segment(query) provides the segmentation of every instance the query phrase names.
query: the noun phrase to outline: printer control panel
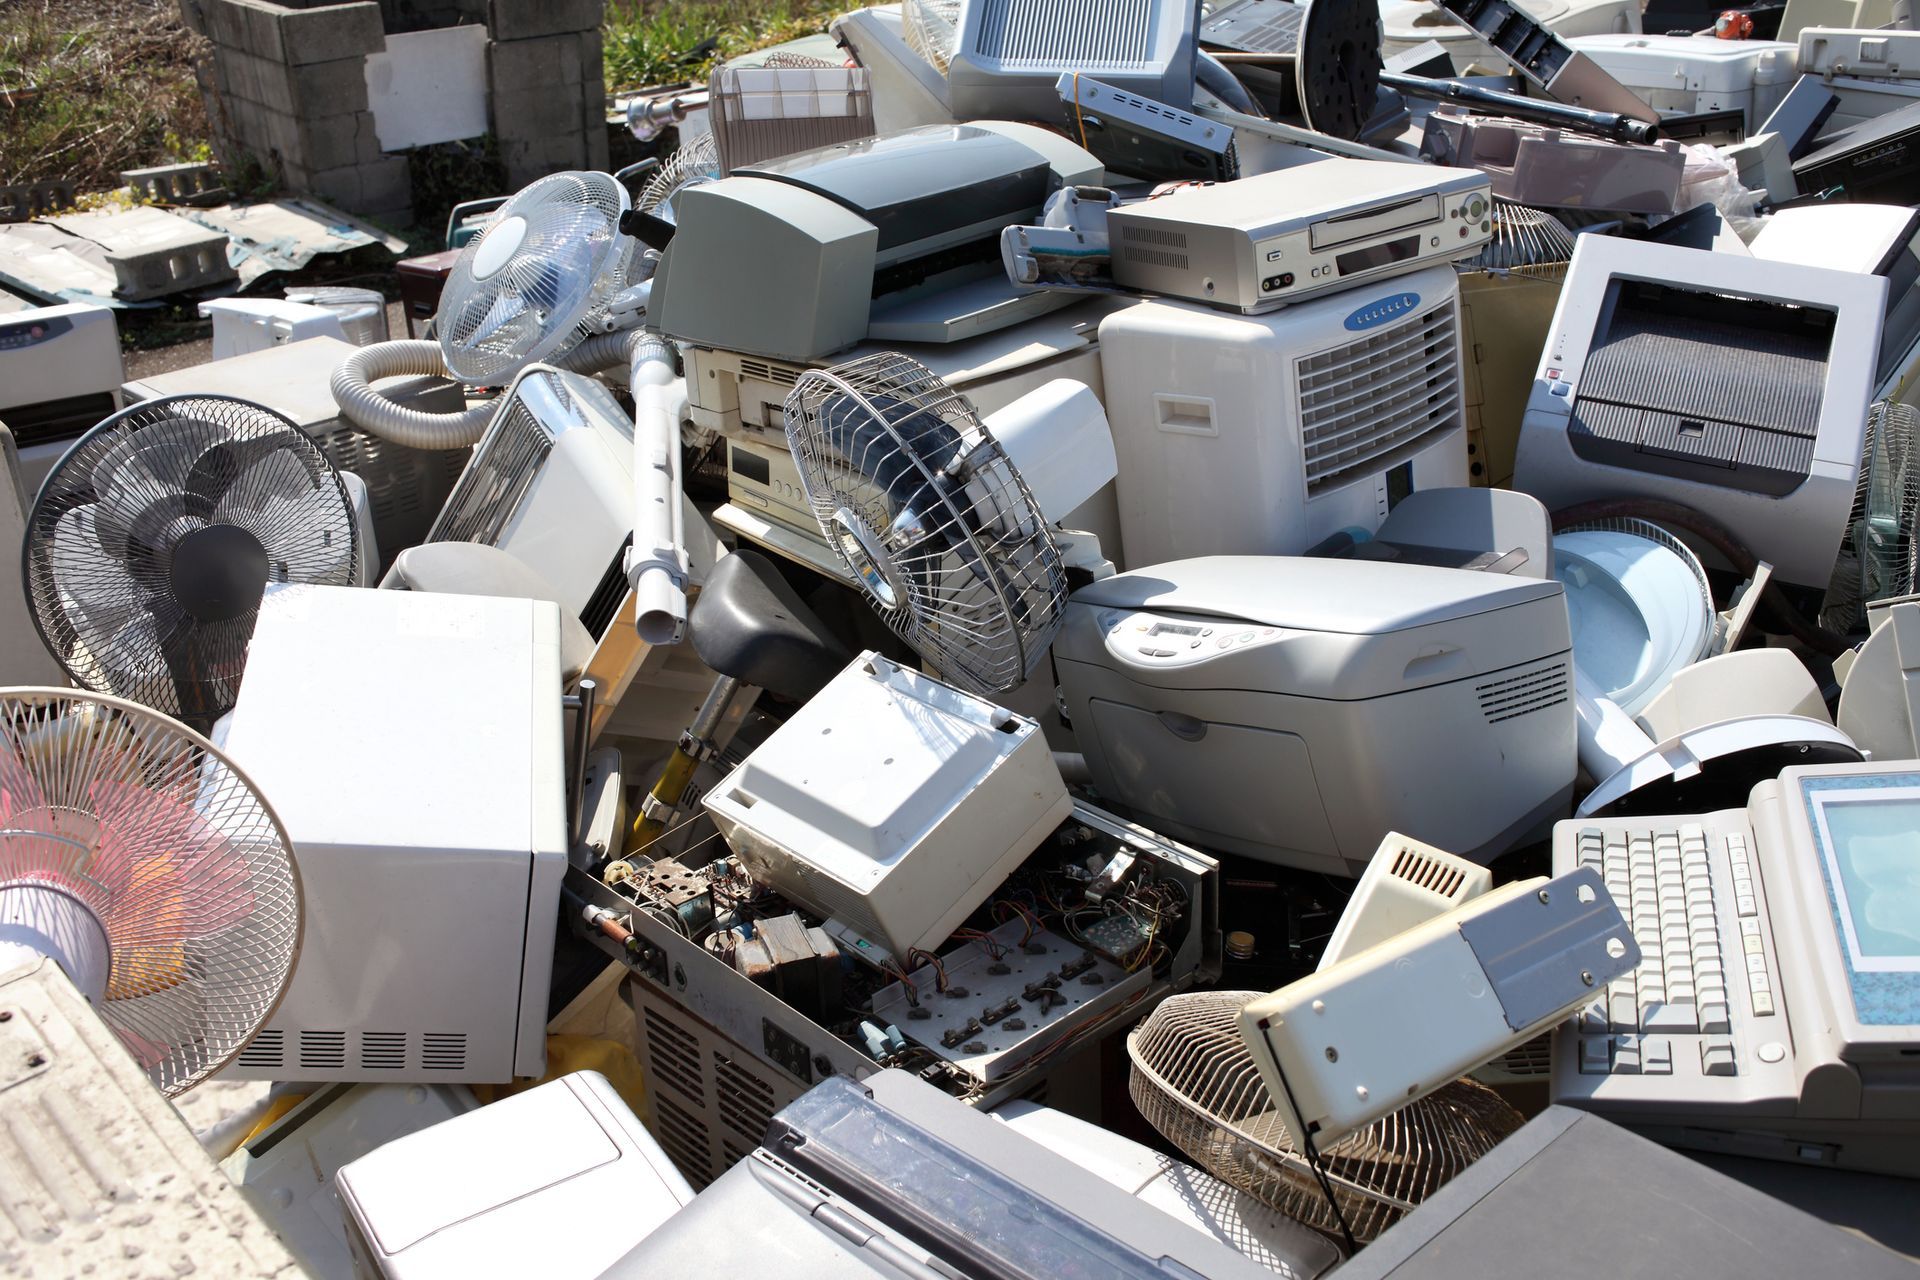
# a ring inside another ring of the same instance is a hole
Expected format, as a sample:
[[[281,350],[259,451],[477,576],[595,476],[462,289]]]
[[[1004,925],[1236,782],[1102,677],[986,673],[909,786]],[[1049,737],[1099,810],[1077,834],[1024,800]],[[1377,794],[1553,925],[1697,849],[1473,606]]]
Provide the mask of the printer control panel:
[[[1099,623],[1110,653],[1128,662],[1144,666],[1175,666],[1190,665],[1213,658],[1224,651],[1277,640],[1284,629],[1235,619],[1172,616],[1120,609],[1106,609],[1099,614]]]

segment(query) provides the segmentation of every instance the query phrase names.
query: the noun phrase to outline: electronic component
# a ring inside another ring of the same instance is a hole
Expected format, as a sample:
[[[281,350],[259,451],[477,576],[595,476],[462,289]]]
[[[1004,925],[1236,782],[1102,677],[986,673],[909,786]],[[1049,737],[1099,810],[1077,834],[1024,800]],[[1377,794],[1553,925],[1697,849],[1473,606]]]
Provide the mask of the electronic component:
[[[1650,122],[1658,119],[1655,109],[1585,53],[1561,39],[1526,11],[1505,0],[1439,0],[1441,9],[1475,32],[1540,94],[1588,110],[1614,113]]]
[[[1213,557],[1159,565],[1098,581],[1073,595],[1054,653],[1058,681],[1096,788],[1182,838],[1269,862],[1344,876],[1361,875],[1388,831],[1415,830],[1470,859],[1489,859],[1566,812],[1575,777],[1575,723],[1568,614],[1558,581],[1394,562],[1286,557]]]
[[[0,314],[0,418],[12,430],[19,453],[21,479],[30,500],[51,467],[81,435],[122,407],[121,385],[125,377],[114,311],[108,307],[84,303],[69,303]]]
[[[1325,1149],[1347,1135],[1548,1029],[1589,998],[1594,987],[1631,972],[1642,953],[1596,872],[1583,868],[1549,880],[1538,877],[1504,886],[1245,1006],[1239,1026],[1295,1150]]]
[[[1230,183],[1183,188],[1166,195],[1121,206],[1108,214],[1115,282],[1126,288],[1168,295],[1246,313],[1266,311],[1382,276],[1398,276],[1477,252],[1491,236],[1489,179],[1477,171],[1331,157],[1310,166],[1255,175]],[[1183,253],[1167,254],[1166,245],[1182,245]]]
[[[1112,172],[1153,181],[1197,180],[1226,181],[1239,176],[1232,129],[1225,124],[1196,116],[1083,75],[1068,73],[1061,75],[1055,87],[1063,104],[1067,131]]]
[[[1910,376],[1915,345],[1920,336],[1920,211],[1900,205],[1853,203],[1829,203],[1775,211],[1749,246],[1755,258],[1876,275],[1887,280],[1887,295],[1876,375],[1876,399]]]
[[[1128,568],[1209,555],[1300,554],[1343,529],[1375,530],[1402,496],[1420,490],[1467,484],[1458,273],[1442,264],[1252,318],[1178,302],[1143,301],[1107,316],[1098,329],[1110,423],[1118,465],[1116,492],[1121,541]]]
[[[1670,1145],[1912,1176],[1920,1173],[1920,1122],[1905,1103],[1920,1080],[1920,903],[1911,888],[1915,830],[1920,829],[1920,776],[1910,762],[1795,767],[1754,788],[1746,807],[1691,816],[1565,821],[1554,829],[1553,868],[1581,868],[1601,875],[1618,901],[1629,905],[1631,926],[1645,954],[1640,964],[1555,1034],[1553,1097],[1605,1115]],[[1687,923],[1676,932],[1665,921],[1676,911]]]
[[[1111,0],[960,0],[954,45],[947,67],[951,113],[959,120],[1001,119],[1047,121],[1058,119],[1054,83],[1062,71],[1094,77],[1126,92],[1185,111],[1192,105],[1195,74],[1197,7],[1189,0],[1133,0],[1117,5]]]
[[[851,664],[704,796],[702,803],[731,847],[757,879],[828,917],[840,918],[899,953],[940,944],[1064,818],[1072,803],[1035,722],[868,652]]]
[[[1492,873],[1486,868],[1396,832],[1389,832],[1383,839],[1350,898],[1317,966],[1324,969],[1486,893],[1492,886]]]
[[[1608,237],[1581,236],[1573,256],[1524,416],[1513,484],[1556,510],[1594,499],[1645,498],[1675,501],[1715,517],[1787,584],[1826,590],[1854,501],[1888,284],[1876,276],[1783,263],[1756,272],[1751,260],[1736,255]],[[1753,358],[1729,363],[1729,350],[1749,352]]]
[[[1104,958],[1124,967],[1132,964],[1141,951],[1152,942],[1151,929],[1129,914],[1117,912],[1102,917],[1080,928],[1080,936],[1088,948]]]
[[[1629,32],[1579,36],[1567,43],[1618,84],[1661,114],[1695,114],[1735,109],[1744,111],[1746,133],[1755,133],[1797,80],[1797,47],[1789,42],[1758,40],[1719,40]]]
[[[1626,144],[1516,120],[1471,116],[1436,110],[1428,116],[1421,152],[1439,164],[1479,169],[1489,176],[1495,196],[1531,206],[1665,214],[1674,213],[1686,157],[1678,142],[1664,141],[1650,145]]]
[[[1793,162],[1796,181],[1803,192],[1819,192],[1839,187],[1847,200],[1902,204],[1920,203],[1920,101],[1891,110],[1839,133],[1823,136],[1814,147]]]
[[[715,68],[709,80],[709,118],[722,176],[754,163],[841,142],[872,136],[875,131],[869,73],[860,67],[748,67],[724,66]]]
[[[836,1021],[842,1007],[840,954],[832,938],[820,926],[809,927],[799,916],[791,914],[734,927],[733,962],[735,969],[794,1008],[822,1022]]]

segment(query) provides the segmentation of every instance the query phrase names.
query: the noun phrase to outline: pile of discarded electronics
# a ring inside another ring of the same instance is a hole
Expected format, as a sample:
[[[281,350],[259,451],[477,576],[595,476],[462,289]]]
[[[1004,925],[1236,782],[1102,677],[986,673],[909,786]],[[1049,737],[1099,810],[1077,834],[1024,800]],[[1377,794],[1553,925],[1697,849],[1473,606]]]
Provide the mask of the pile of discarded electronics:
[[[1542,18],[1499,0],[1388,6],[1365,1],[911,0],[833,22],[844,65],[793,50],[716,71],[707,90],[633,105],[636,132],[680,131],[639,192],[606,173],[556,173],[516,193],[432,267],[432,338],[390,340],[346,298],[231,311],[219,360],[126,384],[109,313],[68,305],[0,321],[0,444],[0,846],[0,1258],[22,1270],[396,1277],[756,1274],[779,1276],[1913,1274],[1899,1254],[1819,1220],[1833,1201],[1892,1204],[1896,1247],[1920,1167],[1920,418],[1920,32],[1793,26],[1793,9],[1726,15],[1795,39],[1644,35],[1639,5],[1575,1]],[[196,1140],[164,1100],[208,1081],[274,1083]]]

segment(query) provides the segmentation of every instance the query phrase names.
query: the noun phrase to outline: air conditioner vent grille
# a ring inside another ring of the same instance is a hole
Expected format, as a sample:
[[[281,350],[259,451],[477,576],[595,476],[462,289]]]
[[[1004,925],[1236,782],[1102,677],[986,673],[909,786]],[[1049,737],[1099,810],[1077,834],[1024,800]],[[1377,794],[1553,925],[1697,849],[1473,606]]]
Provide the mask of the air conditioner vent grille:
[[[1308,497],[1364,472],[1375,471],[1461,425],[1460,357],[1454,305],[1450,300],[1394,324],[1369,331],[1354,340],[1298,360],[1296,371]]]
[[[984,0],[974,51],[980,60],[1008,69],[1059,70],[1066,66],[1097,66],[1105,68],[1147,68],[1154,26],[1154,0]]]

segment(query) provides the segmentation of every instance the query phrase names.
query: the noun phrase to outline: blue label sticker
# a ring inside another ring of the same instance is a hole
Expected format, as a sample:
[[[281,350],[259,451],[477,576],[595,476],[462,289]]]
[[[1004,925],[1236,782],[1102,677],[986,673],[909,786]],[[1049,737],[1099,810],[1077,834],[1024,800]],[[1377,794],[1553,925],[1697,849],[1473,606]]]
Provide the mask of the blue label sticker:
[[[1421,300],[1418,294],[1402,293],[1373,301],[1349,314],[1344,321],[1344,327],[1351,331],[1359,331],[1404,315],[1418,308]]]

